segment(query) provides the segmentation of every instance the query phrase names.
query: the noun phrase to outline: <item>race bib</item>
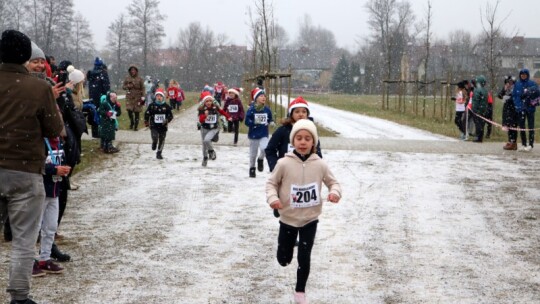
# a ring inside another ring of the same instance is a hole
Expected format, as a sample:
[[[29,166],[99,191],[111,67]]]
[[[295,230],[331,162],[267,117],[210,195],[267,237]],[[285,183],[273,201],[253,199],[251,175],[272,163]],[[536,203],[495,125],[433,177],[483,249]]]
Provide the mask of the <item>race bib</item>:
[[[60,165],[62,161],[62,158],[64,154],[64,150],[51,150],[53,151],[49,151],[47,156],[46,161],[47,164],[51,164]]]
[[[292,152],[294,150],[294,146],[293,145],[289,143],[288,146],[288,152]]]
[[[267,113],[256,113],[255,112],[254,117],[255,124],[267,124],[268,118]]]
[[[305,208],[315,206],[320,204],[319,191],[317,183],[313,183],[304,185],[299,185],[291,184],[290,196],[291,194],[290,206],[293,208]]]
[[[154,122],[158,124],[163,124],[165,122],[166,116],[165,114],[158,114],[154,115]]]
[[[169,90],[171,91],[168,91],[170,97],[174,97],[175,93],[175,91],[173,90]]]
[[[213,124],[217,123],[217,114],[211,114],[206,116],[205,123],[209,124]]]
[[[238,111],[238,105],[229,105],[228,108],[229,113],[237,113]]]

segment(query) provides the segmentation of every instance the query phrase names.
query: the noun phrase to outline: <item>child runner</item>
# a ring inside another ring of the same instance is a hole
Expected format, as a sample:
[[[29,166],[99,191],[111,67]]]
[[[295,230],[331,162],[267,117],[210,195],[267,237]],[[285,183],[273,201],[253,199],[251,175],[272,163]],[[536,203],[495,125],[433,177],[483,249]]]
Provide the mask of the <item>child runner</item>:
[[[144,115],[144,123],[146,127],[150,127],[152,142],[152,149],[154,152],[157,148],[156,157],[158,159],[163,159],[162,152],[168,128],[168,123],[172,122],[173,116],[171,108],[165,101],[165,95],[162,89],[157,89],[155,95],[155,101],[149,105]]]
[[[458,128],[460,132],[460,139],[464,141],[466,137],[465,122],[464,114],[465,112],[465,104],[467,96],[467,93],[465,89],[465,85],[462,81],[457,84],[457,89],[455,97],[453,98],[455,101],[455,119],[454,123]]]
[[[248,137],[250,141],[250,160],[249,177],[256,178],[255,165],[255,161],[257,158],[257,170],[261,173],[264,169],[263,163],[265,155],[265,150],[267,146],[269,133],[268,129],[268,125],[275,126],[270,108],[265,105],[266,101],[265,90],[258,88],[256,88],[252,91],[253,101],[246,114],[245,123],[248,128]],[[258,157],[258,151],[260,152]]]
[[[43,276],[47,273],[56,274],[62,273],[64,269],[51,261],[51,251],[58,225],[59,207],[59,196],[61,191],[67,191],[67,189],[61,189],[62,183],[62,179],[67,177],[72,168],[64,164],[64,152],[59,137],[57,138],[44,138],[44,143],[47,154],[45,165],[45,174],[43,177],[43,183],[45,188],[46,195],[41,217],[40,244],[39,262],[34,263],[32,274],[33,277]]]
[[[284,157],[286,153],[290,152],[294,149],[290,143],[289,136],[295,122],[301,119],[308,119],[310,114],[308,104],[303,98],[302,96],[299,96],[290,103],[288,109],[288,117],[283,120],[281,125],[272,135],[265,150],[265,155],[269,166],[270,172],[272,172],[279,158]],[[321,159],[322,155],[320,149],[320,143],[317,141],[317,148],[316,152]],[[274,216],[279,218],[279,211],[274,208]]]
[[[245,114],[242,102],[240,99],[240,92],[242,92],[242,88],[232,88],[228,90],[228,96],[225,102],[225,108],[226,112],[230,115],[232,119],[228,125],[228,132],[234,132],[234,139],[233,143],[236,147],[238,141],[239,127],[239,123],[243,122]]]
[[[117,96],[115,92],[108,92],[107,94],[102,96],[100,106],[98,112],[100,116],[99,134],[101,139],[101,147],[104,153],[116,153],[120,150],[113,146],[112,141],[115,140],[115,135],[118,128],[118,124],[117,117],[121,115],[121,105],[117,100]]]
[[[278,239],[277,256],[278,263],[282,266],[288,266],[292,260],[296,238],[299,236],[299,241],[297,257],[298,263],[296,284],[294,297],[295,303],[307,303],[305,289],[310,270],[311,251],[313,246],[317,228],[318,218],[322,211],[321,185],[323,181],[329,190],[327,200],[333,203],[338,203],[341,197],[341,187],[326,163],[315,153],[318,140],[317,130],[315,124],[309,120],[303,119],[296,122],[291,130],[290,141],[294,148],[293,152],[287,153],[284,158],[280,159],[266,184],[266,194],[267,202],[271,208],[280,210],[281,216]]]
[[[168,97],[170,103],[170,107],[173,109],[179,110],[179,106],[177,101],[179,93],[179,86],[178,82],[174,79],[170,79],[169,86],[167,90],[167,99]]]
[[[212,160],[216,160],[216,153],[213,146],[212,141],[219,131],[219,123],[218,125],[219,114],[224,115],[229,120],[231,119],[228,113],[227,113],[219,107],[219,104],[215,101],[210,92],[203,92],[201,95],[201,100],[202,104],[199,108],[199,122],[201,125],[201,131],[202,145],[203,159],[202,166],[207,166],[208,157]]]

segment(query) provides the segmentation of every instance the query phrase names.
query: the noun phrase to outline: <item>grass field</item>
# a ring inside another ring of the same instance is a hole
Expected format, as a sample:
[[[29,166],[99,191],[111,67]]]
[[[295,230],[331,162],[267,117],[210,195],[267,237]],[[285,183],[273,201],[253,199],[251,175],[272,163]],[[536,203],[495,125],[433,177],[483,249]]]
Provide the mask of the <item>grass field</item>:
[[[440,105],[437,105],[434,112],[434,100],[431,98],[426,100],[426,117],[423,117],[421,111],[417,116],[413,111],[413,102],[411,97],[410,99],[404,98],[407,105],[405,113],[395,110],[397,102],[396,98],[392,97],[390,99],[389,106],[390,110],[382,110],[382,96],[349,95],[326,94],[328,95],[304,95],[304,98],[328,106],[377,118],[385,119],[390,121],[424,130],[437,134],[453,137],[459,137],[459,132],[454,122],[454,102],[450,101],[448,112],[450,115],[445,119],[440,117]],[[494,126],[490,139],[485,139],[486,141],[507,142],[507,133]],[[493,120],[500,124],[502,120],[502,101],[494,97],[494,109]],[[536,112],[536,119],[540,116]],[[419,105],[424,103],[420,100]]]
[[[395,98],[390,98],[389,106],[390,110],[382,110],[382,96],[350,95],[326,94],[328,95],[302,95],[306,99],[324,105],[352,112],[396,122],[397,123],[421,129],[434,133],[452,137],[459,137],[459,132],[454,123],[454,103],[449,101],[449,105],[453,108],[448,109],[449,116],[444,119],[440,117],[440,111],[436,108],[435,115],[433,115],[433,99],[426,100],[426,117],[424,118],[421,113],[417,116],[412,110],[412,103],[405,98],[405,102],[409,103],[404,113],[394,110],[396,102]],[[89,141],[83,141],[83,154],[81,162],[75,169],[75,172],[82,171],[94,161],[98,161],[109,156],[99,151],[99,140],[93,140]],[[489,138],[485,141],[506,142],[507,138],[507,133],[494,126],[490,140]],[[125,109],[125,100],[121,100],[123,113],[119,118],[119,129],[124,130],[129,129],[129,118]],[[198,101],[199,94],[195,92],[186,92],[186,99],[181,107],[189,107],[195,105]],[[494,121],[501,123],[502,111],[502,102],[495,98],[494,115]],[[333,132],[318,126],[319,136],[336,136]],[[247,134],[247,128],[243,122],[240,126],[240,133]],[[143,117],[144,113],[141,113],[139,128],[144,128]],[[245,111],[248,107],[248,103],[244,102]],[[276,123],[279,125],[279,117]],[[271,109],[275,108],[270,104]],[[197,117],[193,117],[194,122]],[[538,119],[538,113],[535,118]]]

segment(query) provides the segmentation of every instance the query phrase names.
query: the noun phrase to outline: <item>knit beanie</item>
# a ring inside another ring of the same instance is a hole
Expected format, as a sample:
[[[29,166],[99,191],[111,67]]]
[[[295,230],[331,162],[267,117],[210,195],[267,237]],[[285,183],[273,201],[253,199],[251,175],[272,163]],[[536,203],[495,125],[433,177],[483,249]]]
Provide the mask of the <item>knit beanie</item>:
[[[7,30],[2,33],[0,44],[0,61],[4,63],[23,64],[29,60],[32,53],[32,49],[31,42],[30,38],[23,33],[15,30]]]
[[[297,132],[301,130],[306,130],[312,134],[313,138],[314,146],[316,146],[318,142],[318,136],[317,129],[315,125],[311,120],[307,119],[303,119],[299,120],[295,123],[294,124],[290,133],[290,144],[294,146],[294,144],[293,140]]]
[[[31,42],[31,48],[32,50],[31,55],[29,60],[40,59],[44,59],[46,58],[44,53],[32,40]]]
[[[288,110],[288,114],[289,118],[291,116],[294,109],[297,108],[306,108],[308,115],[310,114],[308,104],[306,100],[304,100],[302,96],[298,96],[297,98],[292,101],[289,105]]]
[[[85,78],[85,76],[83,72],[74,68],[72,65],[71,65],[67,67],[67,71],[69,74],[68,78],[73,84],[74,85],[84,80]]]

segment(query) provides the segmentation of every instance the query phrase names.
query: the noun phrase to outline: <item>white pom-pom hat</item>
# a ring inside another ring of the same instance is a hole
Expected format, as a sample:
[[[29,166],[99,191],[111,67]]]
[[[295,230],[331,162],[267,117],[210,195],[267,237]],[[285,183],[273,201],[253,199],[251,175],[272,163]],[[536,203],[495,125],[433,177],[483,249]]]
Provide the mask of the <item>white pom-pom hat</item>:
[[[80,82],[84,81],[85,77],[84,73],[82,71],[75,69],[73,65],[69,65],[66,70],[69,74],[68,78],[74,85]]]

